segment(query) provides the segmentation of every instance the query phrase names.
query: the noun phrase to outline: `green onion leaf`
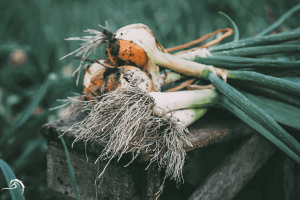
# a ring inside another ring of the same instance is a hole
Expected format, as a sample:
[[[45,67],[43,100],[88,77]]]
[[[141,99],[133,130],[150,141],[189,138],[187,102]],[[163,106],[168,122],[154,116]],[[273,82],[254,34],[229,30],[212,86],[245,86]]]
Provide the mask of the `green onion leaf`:
[[[217,52],[212,52],[212,56],[254,56],[270,54],[285,53],[292,53],[299,52],[300,50],[300,46],[298,43],[297,45],[293,44],[282,44],[278,45],[272,45],[264,46],[248,47],[235,49]]]
[[[264,36],[257,36],[236,41],[227,43],[217,46],[210,47],[209,50],[210,52],[215,51],[226,50],[244,47],[256,46],[263,45],[269,45],[276,44],[284,42],[289,41],[300,39],[300,29],[298,30],[299,29],[296,30],[280,33]]]
[[[268,115],[264,111],[254,104],[243,95],[229,85],[223,81],[216,75],[213,73],[207,73],[207,77],[210,81],[217,89],[221,93],[228,98],[233,105],[236,106],[250,118],[261,126],[265,131],[260,133],[271,141],[273,135],[289,148],[288,149],[292,150],[295,154],[300,155],[300,144]],[[253,126],[253,122],[249,123],[246,121],[244,122],[248,123],[252,128],[257,129],[257,126]],[[288,151],[284,150],[287,154],[294,158]],[[282,149],[282,146],[277,146]],[[298,162],[300,160],[295,160]]]
[[[229,69],[236,68],[248,68],[263,69],[261,68],[268,69],[272,69],[276,68],[276,70],[280,70],[297,69],[300,67],[300,62],[298,61],[292,61],[272,60],[268,59],[250,58],[231,56],[220,56],[202,57],[196,56],[195,61],[207,65],[212,65],[216,67],[220,67]]]
[[[271,142],[284,152],[300,165],[300,157],[281,141],[273,135],[260,123],[256,120],[251,117],[245,112],[237,106],[230,101],[225,95],[221,104],[224,108],[228,110],[238,117],[243,121],[246,123],[261,134]]]
[[[280,123],[294,128],[300,130],[300,108],[284,103],[275,100],[260,96],[258,96],[248,93],[244,92],[240,92],[252,102],[261,108],[271,117],[276,121]]]
[[[69,173],[70,178],[72,186],[73,187],[76,198],[76,200],[79,200],[79,196],[77,186],[76,179],[73,168],[71,162],[69,152],[67,148],[66,144],[60,132],[61,131],[57,131],[63,145],[65,152],[67,160],[68,167]]]
[[[235,23],[229,16],[222,12],[220,12],[218,13],[226,19],[226,20],[230,22],[232,29],[233,27],[234,32],[234,36],[233,41],[238,41],[239,39],[239,31]]]
[[[261,96],[288,104],[288,105],[292,105],[300,108],[300,103],[299,98],[294,97],[294,95],[290,95],[286,94],[283,92],[278,91],[263,87],[255,85],[256,84],[250,84],[246,82],[236,81],[229,81],[235,86],[236,86],[244,91],[246,91],[257,96]]]
[[[266,88],[268,88],[281,91],[292,94],[298,94],[300,97],[300,86],[290,81],[288,81],[283,79],[270,76],[255,72],[245,71],[234,71],[228,70],[227,73],[227,78],[231,79],[235,79],[252,82],[265,87]]]

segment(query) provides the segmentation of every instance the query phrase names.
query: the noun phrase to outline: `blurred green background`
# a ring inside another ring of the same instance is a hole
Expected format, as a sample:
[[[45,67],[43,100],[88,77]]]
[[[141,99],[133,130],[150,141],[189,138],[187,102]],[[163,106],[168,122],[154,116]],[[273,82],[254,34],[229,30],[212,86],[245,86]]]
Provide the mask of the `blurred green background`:
[[[46,141],[39,133],[40,128],[43,124],[59,118],[59,110],[50,111],[49,109],[58,105],[57,99],[64,99],[76,93],[80,93],[82,88],[80,84],[76,86],[76,78],[71,75],[80,62],[69,58],[62,60],[58,59],[79,47],[79,43],[75,41],[64,41],[64,38],[86,35],[82,30],[91,29],[101,30],[98,24],[104,25],[106,20],[112,33],[122,26],[134,23],[144,23],[150,27],[161,44],[166,48],[185,43],[218,29],[225,28],[229,26],[226,20],[218,14],[218,10],[224,12],[234,20],[240,30],[240,38],[251,37],[265,28],[300,1],[264,0],[231,0],[219,1],[215,0],[205,1],[191,0],[187,1],[179,0],[110,1],[98,0],[13,0],[9,1],[0,1],[0,113],[0,158],[6,161],[13,169],[18,179],[22,180],[25,185],[25,198],[30,199],[53,199],[51,194],[46,190]],[[199,162],[189,160],[203,156],[201,152],[194,151],[190,156],[187,163],[185,173],[186,184],[196,187],[200,183],[203,176],[199,170],[201,167]],[[276,30],[281,31],[299,27],[300,13],[296,13]],[[105,56],[103,46],[92,57],[97,58]],[[1,199],[9,199],[9,191],[0,191]],[[0,189],[6,186],[3,174],[0,172]],[[232,40],[232,36],[226,40]]]

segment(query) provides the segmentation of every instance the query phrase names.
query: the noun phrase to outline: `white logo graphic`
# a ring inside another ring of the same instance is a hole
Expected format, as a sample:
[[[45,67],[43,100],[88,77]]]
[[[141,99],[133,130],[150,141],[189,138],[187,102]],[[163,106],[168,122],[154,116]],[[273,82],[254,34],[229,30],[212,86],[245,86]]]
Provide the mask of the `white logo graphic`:
[[[23,183],[21,183],[23,182],[17,179],[13,179],[12,181],[11,179],[9,186],[11,188],[4,188],[0,190],[9,189],[16,189],[17,187],[18,184],[22,189],[22,195],[24,192],[25,187]]]

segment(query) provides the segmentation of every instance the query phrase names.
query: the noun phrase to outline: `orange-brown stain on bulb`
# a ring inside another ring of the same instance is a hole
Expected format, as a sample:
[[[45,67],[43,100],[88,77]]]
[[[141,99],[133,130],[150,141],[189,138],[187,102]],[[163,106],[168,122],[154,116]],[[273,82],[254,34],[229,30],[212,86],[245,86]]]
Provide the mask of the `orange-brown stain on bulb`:
[[[88,67],[89,68],[84,69],[85,73],[83,81],[83,91],[86,95],[87,93],[86,99],[88,100],[92,100],[94,95],[100,95],[100,88],[104,80],[104,73],[106,70],[106,68],[99,64],[98,64],[95,63]]]
[[[138,45],[130,41],[119,39],[112,38],[108,43],[107,48],[107,53],[110,60],[115,66],[120,66],[129,65],[136,66],[142,69],[146,66],[148,61],[148,57],[146,53],[143,48],[142,48]]]
[[[100,95],[99,90],[104,80],[104,76],[103,75],[99,70],[92,78],[90,83],[88,87],[84,89],[84,93],[85,93],[89,94],[87,99],[90,100],[94,99],[91,97],[94,95]]]

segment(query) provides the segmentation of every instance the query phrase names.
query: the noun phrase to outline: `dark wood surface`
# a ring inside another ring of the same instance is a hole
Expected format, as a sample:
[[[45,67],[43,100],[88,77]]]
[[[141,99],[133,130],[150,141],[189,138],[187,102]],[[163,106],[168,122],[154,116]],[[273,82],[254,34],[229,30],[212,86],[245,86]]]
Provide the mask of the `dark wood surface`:
[[[272,154],[276,148],[248,126],[229,113],[218,110],[211,110],[204,116],[188,128],[191,134],[190,140],[194,146],[192,147],[186,147],[186,151],[190,151],[194,149],[202,147],[207,148],[215,146],[221,146],[235,143],[239,144],[236,139],[241,138],[245,138],[244,143],[236,150],[225,158],[220,165],[211,171],[210,174],[189,199],[209,199],[213,200],[222,199],[232,199],[236,196],[239,199],[247,199],[247,191],[254,191],[246,188],[251,187],[259,181],[261,185],[261,189],[255,186],[257,191],[261,191],[266,198],[295,200],[299,199],[300,177],[300,169],[298,165],[281,153],[282,157],[275,163],[281,163],[279,167],[270,166],[262,171],[268,172],[268,176],[258,173],[261,178],[255,178],[255,183],[251,180],[250,186],[244,187],[249,181],[258,171]],[[132,156],[129,155],[125,156],[120,162],[113,161],[109,166],[104,176],[103,182],[99,188],[94,187],[95,179],[99,174],[107,162],[94,163],[100,153],[105,146],[105,143],[89,143],[85,146],[84,142],[76,142],[73,149],[71,146],[75,138],[74,134],[67,133],[63,136],[69,149],[76,177],[80,195],[84,199],[95,199],[96,191],[98,195],[97,199],[141,199],[154,200],[160,184],[160,173],[155,165],[151,165],[148,170],[144,170],[148,164],[151,153],[141,155],[138,160],[140,162],[134,162],[125,168],[124,166]],[[42,135],[48,140],[48,187],[65,197],[71,199],[74,195],[70,181],[64,152],[57,134],[57,130],[62,132],[75,123],[83,119],[84,115],[81,115],[67,119],[54,121],[44,125],[41,130]],[[164,190],[164,197],[169,196]]]
[[[142,183],[143,181],[142,190],[142,199],[145,200],[153,200],[157,198],[156,194],[159,189],[161,183],[160,181],[161,177],[160,175],[160,171],[158,171],[158,167],[156,163],[154,163],[148,167],[142,174]]]
[[[300,168],[298,164],[294,162],[291,158],[287,157],[284,158],[283,168],[284,176],[283,175],[284,195],[284,199],[288,199],[289,200],[291,199],[300,200]]]
[[[141,195],[142,185],[146,185],[149,182],[145,173],[146,178],[142,181],[145,171],[145,165],[142,163],[133,163],[128,167],[124,167],[125,163],[121,161],[119,162],[112,161],[106,169],[102,180],[95,183],[96,178],[104,168],[107,162],[99,162],[95,163],[97,156],[90,154],[85,155],[85,153],[73,149],[69,149],[70,157],[77,183],[77,186],[80,198],[85,200],[104,199],[116,200],[121,199],[141,199]],[[47,187],[64,195],[67,197],[71,197],[75,198],[75,194],[71,184],[67,164],[65,153],[63,147],[57,142],[52,141],[48,143],[47,156]],[[152,200],[153,198],[147,198]]]
[[[275,151],[275,147],[259,135],[257,133],[251,137],[243,144],[232,154],[225,159],[220,166],[215,169],[211,174],[195,192],[191,196],[188,200],[230,200],[234,198],[243,187],[254,175],[274,152]]]
[[[94,184],[95,179],[102,170],[106,162],[101,162],[93,164],[105,146],[105,143],[87,143],[87,146],[82,142],[75,142],[73,149],[71,147],[76,135],[70,132],[68,132],[63,135],[69,149],[72,163],[77,181],[79,191],[79,195],[85,199],[93,199],[98,193],[98,199],[140,199],[155,200],[155,195],[160,185],[160,173],[155,165],[151,165],[148,170],[144,170],[149,162],[139,164],[135,162],[128,167],[124,168],[125,162],[129,160],[130,156],[124,157],[123,162],[118,163],[114,161],[108,167],[104,175],[103,181],[100,187],[96,188]],[[57,120],[44,125],[41,129],[41,133],[48,141],[48,154],[47,158],[48,174],[48,188],[70,197],[75,197],[69,178],[65,154],[59,140],[57,130],[62,133],[76,123],[83,119],[86,115],[79,115],[67,119]],[[242,137],[251,134],[255,132],[245,124],[226,112],[212,112],[196,122],[189,128],[191,135],[190,140],[195,147],[187,147],[186,150],[189,151],[193,149],[227,141]],[[149,161],[150,155],[145,153],[138,160],[144,162]]]

